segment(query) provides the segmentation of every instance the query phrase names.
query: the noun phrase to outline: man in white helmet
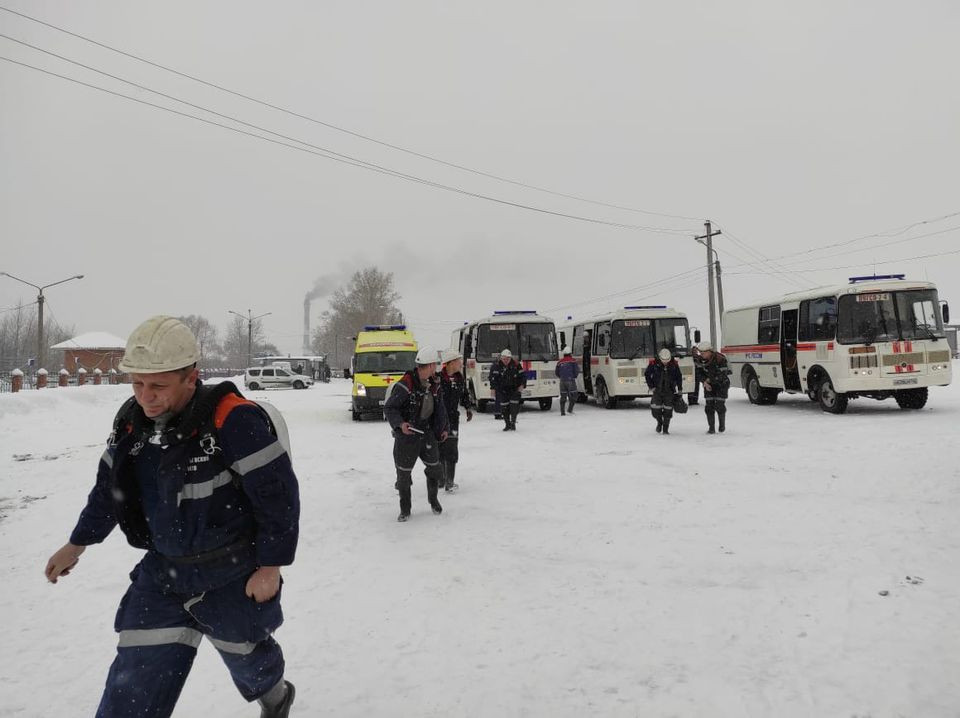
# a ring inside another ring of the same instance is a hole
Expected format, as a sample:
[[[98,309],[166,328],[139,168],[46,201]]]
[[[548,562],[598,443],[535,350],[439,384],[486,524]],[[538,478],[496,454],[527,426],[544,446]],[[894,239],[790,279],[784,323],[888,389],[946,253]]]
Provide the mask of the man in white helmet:
[[[505,424],[503,431],[515,431],[517,418],[519,414],[522,391],[526,386],[527,381],[525,372],[519,363],[514,359],[510,349],[503,349],[500,355],[500,361],[494,363],[490,370],[489,379],[491,389],[500,405]]]
[[[574,406],[579,395],[576,380],[580,370],[579,365],[572,355],[572,348],[564,347],[562,351],[562,357],[558,362],[555,368],[555,374],[560,381],[560,412],[563,417],[567,412],[574,414]],[[565,408],[565,404],[569,404],[569,408]]]
[[[670,350],[666,348],[661,348],[655,360],[651,360],[645,372],[645,380],[652,393],[650,406],[653,416],[657,422],[656,431],[665,435],[669,435],[669,428],[673,413],[674,399],[678,397],[682,389],[682,374],[679,367]]]
[[[400,513],[397,520],[405,523],[410,516],[412,505],[412,473],[418,458],[424,463],[428,500],[434,514],[441,514],[442,507],[438,499],[438,489],[443,481],[443,472],[440,461],[439,443],[447,439],[449,424],[440,390],[440,381],[436,372],[440,354],[434,349],[421,348],[416,356],[414,369],[407,371],[394,386],[384,405],[384,415],[391,428],[394,439],[393,455],[397,477],[394,488],[399,492]]]
[[[52,584],[72,571],[87,546],[102,542],[118,524],[130,544],[147,552],[131,574],[131,583],[114,619],[119,641],[97,714],[98,718],[166,717],[171,715],[202,639],[206,636],[219,652],[243,698],[261,703],[261,718],[287,718],[294,698],[294,686],[284,679],[284,655],[271,634],[282,624],[280,567],[293,563],[298,537],[299,493],[290,458],[264,409],[244,399],[230,381],[207,387],[198,380],[196,340],[188,327],[176,318],[158,315],[144,322],[130,335],[120,369],[131,376],[134,395],[118,411],[94,487],[67,544],[50,557],[44,573]]]
[[[455,481],[456,469],[459,459],[459,448],[460,406],[465,409],[468,422],[472,420],[474,407],[462,372],[463,358],[458,351],[450,349],[441,354],[442,368],[439,375],[443,402],[450,423],[448,437],[439,444],[440,459],[443,470],[443,484],[446,494],[456,491],[459,487]]]
[[[708,434],[714,434],[718,428],[720,433],[725,432],[726,408],[726,401],[730,385],[729,376],[732,372],[728,367],[726,357],[721,353],[715,352],[711,343],[703,340],[698,346],[700,357],[696,369],[697,375],[704,388],[705,413],[708,421]]]

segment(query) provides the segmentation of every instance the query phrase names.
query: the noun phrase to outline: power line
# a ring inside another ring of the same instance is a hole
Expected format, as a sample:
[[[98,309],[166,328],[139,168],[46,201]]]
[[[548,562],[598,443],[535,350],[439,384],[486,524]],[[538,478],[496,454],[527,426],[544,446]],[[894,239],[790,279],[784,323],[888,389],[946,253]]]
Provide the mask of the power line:
[[[573,303],[555,306],[543,310],[549,312],[558,311],[562,309],[570,309],[600,302],[606,300],[623,296],[631,293],[662,284],[667,283],[677,278],[697,272],[702,271],[704,267],[698,266],[670,276],[621,291]]]
[[[793,273],[813,273],[830,271],[844,269],[853,269],[873,265],[881,265],[903,263],[932,258],[960,254],[960,249],[950,251],[882,261],[866,261],[858,264],[838,266],[807,269],[797,269],[787,270]],[[724,272],[728,274],[740,275],[755,274],[751,272]]]
[[[378,139],[280,106],[231,89],[119,49],[80,34],[0,5],[2,10],[113,52],[234,96],[309,122],[385,147],[449,167],[499,181],[556,196],[614,209],[681,220],[703,221],[699,218],[658,212],[600,201],[557,191],[490,173],[452,162]]]
[[[684,230],[612,222],[600,219],[560,212],[503,199],[428,180],[384,167],[313,145],[307,142],[276,133],[270,130],[164,94],[131,82],[131,84],[224,118],[297,143],[296,145],[261,135],[134,97],[0,55],[1,60],[124,99],[244,135],[363,169],[467,196],[517,208],[573,220],[617,228],[672,235],[687,234]],[[318,151],[306,148],[315,147]]]
[[[960,230],[960,225],[955,226],[936,231],[910,237],[894,240],[877,245],[828,254],[823,257],[818,257],[815,259],[827,259],[862,252],[870,251],[893,245],[944,234]],[[814,261],[814,258],[806,258],[793,261],[784,266],[788,268],[803,263]]]

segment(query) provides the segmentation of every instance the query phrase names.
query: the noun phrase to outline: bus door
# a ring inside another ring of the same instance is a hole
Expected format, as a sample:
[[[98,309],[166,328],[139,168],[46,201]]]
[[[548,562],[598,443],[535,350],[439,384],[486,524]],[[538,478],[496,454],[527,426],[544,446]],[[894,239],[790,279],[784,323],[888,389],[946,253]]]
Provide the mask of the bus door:
[[[783,374],[784,388],[791,391],[801,391],[801,386],[797,359],[798,309],[782,310],[781,321],[781,365]]]
[[[592,329],[582,328],[578,326],[575,332],[575,341],[576,339],[576,334],[582,331],[582,337],[581,341],[582,351],[582,369],[584,389],[584,393],[588,395],[593,395],[592,368]]]

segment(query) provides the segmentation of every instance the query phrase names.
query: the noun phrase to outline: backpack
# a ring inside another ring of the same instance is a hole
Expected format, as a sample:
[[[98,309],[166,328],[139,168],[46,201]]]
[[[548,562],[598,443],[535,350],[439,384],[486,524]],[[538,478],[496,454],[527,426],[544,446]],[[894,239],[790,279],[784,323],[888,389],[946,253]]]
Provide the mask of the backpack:
[[[288,428],[282,413],[270,402],[246,399],[232,382],[226,381],[205,389],[199,398],[193,411],[178,428],[178,438],[199,434],[201,442],[210,441],[215,445],[217,429],[214,419],[217,408],[222,400],[229,395],[233,394],[258,407],[267,420],[271,431],[292,461],[292,455]],[[108,441],[109,446],[115,446],[123,426],[132,422],[136,405],[136,398],[132,396],[121,406],[114,419],[112,432]]]

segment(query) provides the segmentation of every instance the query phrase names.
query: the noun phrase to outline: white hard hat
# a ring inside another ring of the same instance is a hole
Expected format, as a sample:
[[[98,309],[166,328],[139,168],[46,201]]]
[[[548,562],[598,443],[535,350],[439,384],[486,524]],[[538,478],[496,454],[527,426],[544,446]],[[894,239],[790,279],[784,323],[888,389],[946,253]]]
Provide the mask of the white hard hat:
[[[129,335],[124,355],[118,365],[120,371],[130,374],[149,374],[173,371],[191,366],[198,361],[199,355],[195,336],[188,326],[179,320],[170,316],[158,315],[143,322]]]
[[[565,355],[572,355],[572,350],[569,346],[565,346],[562,350],[562,354]]]
[[[701,341],[697,346],[697,348],[700,352],[713,351],[713,345],[708,341]]]
[[[672,355],[669,349],[665,348],[659,349],[658,356],[662,362],[667,362],[672,359]]]
[[[451,349],[448,349],[441,352],[441,362],[445,364],[462,358],[462,354],[455,350]]]
[[[513,354],[509,348],[502,350],[500,354],[501,357],[505,357],[512,358]]]
[[[415,363],[422,366],[437,363],[439,358],[439,352],[435,349],[424,347],[419,350],[415,359]]]

